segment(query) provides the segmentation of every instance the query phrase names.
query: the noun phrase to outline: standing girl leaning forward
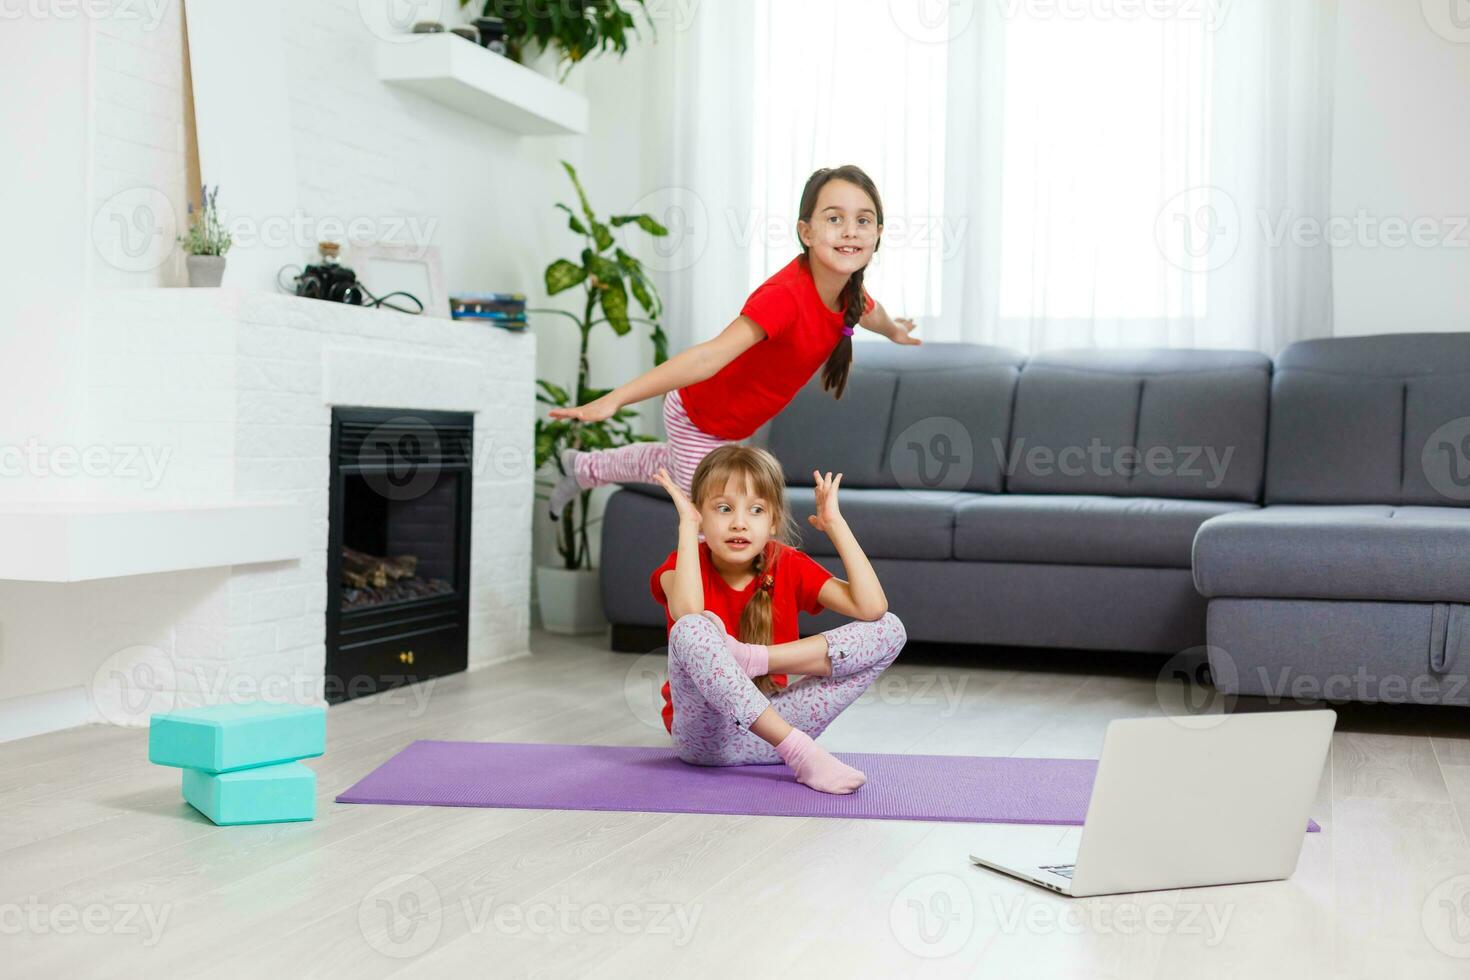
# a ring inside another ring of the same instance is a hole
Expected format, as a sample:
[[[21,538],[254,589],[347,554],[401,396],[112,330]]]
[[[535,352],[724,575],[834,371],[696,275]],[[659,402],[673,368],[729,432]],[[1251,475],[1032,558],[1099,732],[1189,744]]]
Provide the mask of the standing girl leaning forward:
[[[784,477],[776,459],[755,446],[727,445],[708,453],[692,475],[692,501],[663,469],[654,476],[675,502],[679,517],[678,547],[652,575],[652,594],[666,610],[669,627],[669,681],[664,688],[664,716],[679,758],[688,763],[709,766],[785,763],[799,782],[824,793],[849,794],[865,783],[864,774],[837,759],[813,741],[891,665],[907,640],[901,622],[891,613],[876,574],[838,509],[840,476],[815,474],[816,513],[808,521],[831,538],[849,579],[837,578],[800,550],[786,544],[794,529],[784,495]],[[817,613],[827,607],[857,621],[799,640],[797,611]],[[784,689],[787,672],[806,676]]]
[[[755,290],[738,315],[719,335],[680,353],[636,379],[583,406],[550,410],[553,418],[601,421],[628,405],[667,393],[663,411],[667,443],[642,443],[601,451],[564,450],[559,460],[563,475],[550,494],[550,514],[554,520],[581,491],[612,483],[649,480],[663,467],[687,493],[694,469],[706,453],[720,445],[747,438],[782,409],[820,367],[824,388],[841,398],[850,368],[855,324],[902,344],[919,344],[912,320],[891,318],[863,289],[864,271],[880,243],[883,219],[882,205],[874,182],[858,167],[847,165],[813,172],[802,191],[797,227],[802,253]]]

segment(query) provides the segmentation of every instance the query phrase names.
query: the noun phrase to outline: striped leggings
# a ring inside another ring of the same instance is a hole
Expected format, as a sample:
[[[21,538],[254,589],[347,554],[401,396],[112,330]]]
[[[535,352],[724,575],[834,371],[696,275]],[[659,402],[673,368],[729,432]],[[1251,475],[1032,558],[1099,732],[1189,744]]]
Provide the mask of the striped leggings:
[[[576,479],[583,489],[623,482],[650,482],[661,467],[667,469],[674,483],[689,494],[693,474],[700,461],[712,450],[733,441],[710,435],[699,429],[687,416],[678,389],[666,394],[663,409],[663,418],[668,442],[641,442],[609,450],[596,450],[580,453],[575,458]]]

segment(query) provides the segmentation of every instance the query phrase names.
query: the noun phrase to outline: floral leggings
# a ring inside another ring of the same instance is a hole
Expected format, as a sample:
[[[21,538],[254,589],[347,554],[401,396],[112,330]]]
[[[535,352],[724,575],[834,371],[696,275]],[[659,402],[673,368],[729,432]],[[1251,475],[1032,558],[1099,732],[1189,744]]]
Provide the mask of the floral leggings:
[[[832,669],[831,676],[807,676],[768,699],[743,672],[726,647],[723,631],[703,615],[683,615],[669,632],[669,674],[671,699],[674,705],[672,732],[677,757],[690,764],[717,766],[781,763],[774,747],[748,729],[767,707],[773,707],[782,718],[815,739],[893,663],[906,642],[906,633],[898,618],[889,612],[876,622],[855,621],[825,632]]]

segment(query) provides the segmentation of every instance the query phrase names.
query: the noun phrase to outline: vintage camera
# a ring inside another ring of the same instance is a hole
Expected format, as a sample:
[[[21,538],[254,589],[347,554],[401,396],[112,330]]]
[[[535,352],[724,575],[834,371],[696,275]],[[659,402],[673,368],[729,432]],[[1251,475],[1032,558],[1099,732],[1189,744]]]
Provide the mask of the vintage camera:
[[[339,262],[337,257],[341,246],[334,242],[320,242],[319,249],[322,260],[320,264],[309,265],[294,279],[296,295],[352,305],[363,305],[365,297],[363,289],[353,271]]]

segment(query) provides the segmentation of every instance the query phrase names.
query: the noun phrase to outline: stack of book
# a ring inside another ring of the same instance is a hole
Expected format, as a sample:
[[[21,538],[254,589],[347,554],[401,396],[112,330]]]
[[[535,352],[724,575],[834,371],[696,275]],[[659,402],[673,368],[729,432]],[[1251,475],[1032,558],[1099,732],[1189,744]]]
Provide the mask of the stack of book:
[[[507,329],[517,330],[526,329],[527,323],[524,294],[486,292],[482,293],[461,293],[450,296],[452,318],[482,320]]]

